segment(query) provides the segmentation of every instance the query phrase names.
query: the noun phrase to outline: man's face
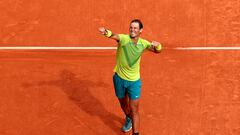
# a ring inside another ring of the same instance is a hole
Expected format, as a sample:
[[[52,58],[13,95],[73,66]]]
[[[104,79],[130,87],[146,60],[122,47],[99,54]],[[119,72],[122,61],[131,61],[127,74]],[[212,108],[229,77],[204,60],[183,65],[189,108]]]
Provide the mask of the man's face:
[[[130,30],[129,28],[130,34],[130,35],[132,38],[139,37],[142,31],[142,29],[140,29],[139,24],[140,23],[134,22],[130,24]]]

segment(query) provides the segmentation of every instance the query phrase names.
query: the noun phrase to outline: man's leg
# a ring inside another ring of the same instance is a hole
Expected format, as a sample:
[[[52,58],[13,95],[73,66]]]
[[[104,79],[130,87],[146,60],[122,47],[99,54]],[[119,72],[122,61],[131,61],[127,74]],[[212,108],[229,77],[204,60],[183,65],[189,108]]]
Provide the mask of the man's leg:
[[[115,75],[113,77],[114,86],[116,95],[117,96],[122,109],[126,116],[126,120],[124,126],[123,124],[122,130],[123,132],[127,132],[131,130],[132,128],[132,123],[130,110],[129,97],[127,94],[126,89],[124,86],[126,85],[125,82],[126,84],[125,80],[121,79],[115,72]]]
[[[122,109],[126,116],[125,122],[122,128],[122,131],[125,132],[129,132],[132,128],[132,124],[131,111],[130,109],[129,98],[127,94],[124,98],[119,99],[120,104]]]
[[[139,107],[139,103],[140,99],[138,98],[139,99],[131,100],[130,98],[130,104],[131,114],[133,122],[133,133],[137,133],[139,132],[140,122]]]
[[[130,114],[131,116],[130,107],[129,98],[127,94],[124,98],[120,99],[118,99],[122,109],[126,116],[131,117]]]
[[[141,91],[141,86],[142,84],[140,79],[134,82],[131,82],[130,86],[128,87],[127,91],[129,94],[130,111],[131,113],[133,124],[133,131],[134,135],[136,134],[134,133],[139,133],[140,123],[139,106]]]

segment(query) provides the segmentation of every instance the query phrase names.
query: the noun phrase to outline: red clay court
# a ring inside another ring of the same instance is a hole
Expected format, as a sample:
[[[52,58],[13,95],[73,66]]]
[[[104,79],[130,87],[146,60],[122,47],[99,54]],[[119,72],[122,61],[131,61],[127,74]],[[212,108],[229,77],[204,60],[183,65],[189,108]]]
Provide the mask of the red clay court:
[[[124,117],[114,92],[112,81],[113,70],[115,63],[115,49],[57,49],[49,49],[49,47],[116,47],[116,43],[105,38],[97,31],[98,27],[104,26],[117,33],[128,33],[129,22],[134,18],[139,18],[143,21],[144,27],[142,37],[151,40],[156,40],[162,43],[164,47],[160,54],[154,54],[146,51],[142,57],[141,64],[141,76],[143,84],[140,107],[141,123],[141,134],[146,135],[240,135],[240,31],[239,10],[240,4],[239,0],[224,0],[220,1],[214,0],[209,1],[203,0],[187,1],[189,0],[137,1],[133,0],[125,1],[121,0],[117,2],[112,0],[93,1],[95,0],[83,1],[72,0],[68,1],[61,1],[51,0],[47,2],[42,0],[29,1],[25,0],[2,0],[0,4],[1,11],[0,22],[0,72],[1,76],[0,83],[0,135],[130,135],[131,133],[122,133],[120,129],[124,121]],[[16,47],[28,47],[23,50]],[[188,47],[200,47],[195,50]],[[45,47],[39,49],[33,47]],[[13,47],[7,49],[3,47]]]

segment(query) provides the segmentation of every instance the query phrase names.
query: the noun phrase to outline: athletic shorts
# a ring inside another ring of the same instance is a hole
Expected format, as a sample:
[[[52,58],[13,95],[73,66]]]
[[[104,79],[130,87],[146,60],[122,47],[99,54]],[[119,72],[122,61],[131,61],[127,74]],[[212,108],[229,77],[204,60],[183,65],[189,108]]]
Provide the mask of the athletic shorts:
[[[113,80],[115,91],[116,96],[120,99],[124,98],[126,95],[127,93],[129,97],[132,101],[133,100],[140,98],[141,90],[141,86],[142,84],[140,79],[136,81],[128,81],[121,78],[116,74],[118,73],[115,73],[113,77]]]

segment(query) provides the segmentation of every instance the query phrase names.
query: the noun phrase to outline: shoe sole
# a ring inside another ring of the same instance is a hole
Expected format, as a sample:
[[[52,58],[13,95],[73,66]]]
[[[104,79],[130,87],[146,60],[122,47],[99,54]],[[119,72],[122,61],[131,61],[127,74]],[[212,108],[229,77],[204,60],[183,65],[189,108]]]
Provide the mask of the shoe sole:
[[[131,131],[132,127],[130,129],[126,130],[121,130],[125,133]]]

